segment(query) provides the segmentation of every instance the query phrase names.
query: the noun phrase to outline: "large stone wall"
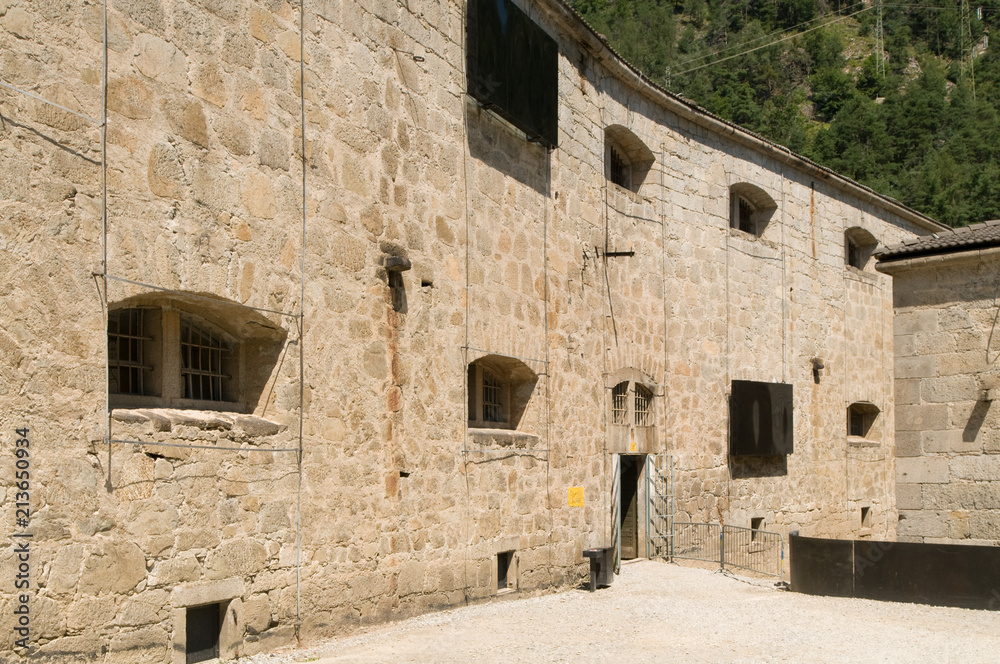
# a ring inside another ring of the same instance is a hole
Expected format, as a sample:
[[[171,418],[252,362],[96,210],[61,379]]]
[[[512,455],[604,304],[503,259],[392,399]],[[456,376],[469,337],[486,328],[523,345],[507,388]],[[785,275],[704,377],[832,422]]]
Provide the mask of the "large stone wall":
[[[995,391],[998,385],[996,324],[998,271],[995,250],[962,252],[936,257],[886,263],[879,268],[893,274],[896,311],[894,326],[896,349],[896,486],[900,540],[1000,545],[1000,434]]]
[[[878,427],[873,440],[849,441],[844,427],[848,403],[870,400],[891,420],[891,280],[873,271],[845,268],[843,232],[860,225],[887,244],[934,226],[929,221],[661,94],[638,79],[558,3],[535,3],[531,15],[559,42],[559,146],[550,151],[534,143],[464,95],[463,4],[331,0],[299,6],[281,2],[150,0],[109,5],[106,163],[98,124],[21,93],[0,88],[0,297],[7,315],[0,322],[3,453],[0,471],[7,531],[16,532],[15,429],[31,429],[31,648],[16,648],[14,588],[5,584],[0,602],[0,650],[46,661],[166,662],[184,656],[186,608],[221,603],[222,655],[248,654],[355,626],[497,595],[497,553],[513,552],[510,589],[528,594],[578,581],[587,570],[580,549],[610,544],[616,454],[673,454],[678,517],[799,531],[811,535],[862,535],[857,510],[872,507],[871,535],[891,538],[895,531],[892,427]],[[202,316],[243,340],[241,380],[258,380],[231,412],[145,404],[107,410],[106,311],[129,303]],[[102,24],[99,4],[21,0],[0,5],[3,80],[93,119],[102,118]],[[734,462],[728,455],[728,391],[732,379],[791,382],[795,391],[795,453],[782,461]],[[468,428],[467,364],[478,360],[506,362],[535,377],[516,432]],[[604,127],[625,126],[656,158],[636,193],[605,182]],[[653,390],[652,427],[624,432],[609,424],[611,388],[618,376],[638,377]],[[729,186],[749,182],[766,191],[778,208],[760,239],[729,228]],[[2,583],[12,584],[19,562],[11,546],[0,552]],[[386,270],[390,258],[413,265],[396,283]],[[569,489],[583,487],[584,506],[568,506]],[[812,358],[826,367],[814,382]]]

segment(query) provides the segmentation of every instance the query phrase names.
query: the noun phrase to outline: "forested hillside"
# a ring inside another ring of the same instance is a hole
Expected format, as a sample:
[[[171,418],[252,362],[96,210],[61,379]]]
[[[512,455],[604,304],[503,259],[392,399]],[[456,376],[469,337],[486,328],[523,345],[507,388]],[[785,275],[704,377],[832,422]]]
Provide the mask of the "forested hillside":
[[[843,0],[570,0],[577,11],[627,59],[663,87],[687,97],[703,107],[954,227],[1000,217],[1000,0],[964,3],[959,0],[911,0],[912,4],[882,4],[883,59],[877,59],[877,5]]]

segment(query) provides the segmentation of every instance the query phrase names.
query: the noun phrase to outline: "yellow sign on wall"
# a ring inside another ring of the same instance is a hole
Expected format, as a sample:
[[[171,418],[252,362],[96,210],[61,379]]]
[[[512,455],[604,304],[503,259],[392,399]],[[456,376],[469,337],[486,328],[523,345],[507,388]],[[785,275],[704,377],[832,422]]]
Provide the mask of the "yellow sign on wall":
[[[569,487],[568,492],[568,506],[573,507],[584,507],[584,491],[583,487]]]

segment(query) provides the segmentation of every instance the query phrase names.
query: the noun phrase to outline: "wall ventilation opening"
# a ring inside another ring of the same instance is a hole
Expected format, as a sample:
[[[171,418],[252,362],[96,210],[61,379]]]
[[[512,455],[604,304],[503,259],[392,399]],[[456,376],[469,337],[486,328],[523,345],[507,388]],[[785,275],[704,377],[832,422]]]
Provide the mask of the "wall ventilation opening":
[[[508,551],[497,553],[497,592],[515,588],[514,570],[513,565],[514,551]]]
[[[871,528],[871,510],[870,506],[861,506],[861,528]]]
[[[185,651],[187,664],[193,664],[219,658],[219,641],[221,626],[225,608],[221,602],[195,607],[187,607],[186,612],[186,638]]]
[[[761,517],[752,517],[751,520],[751,541],[754,541],[758,539],[758,531],[763,530],[765,518]]]

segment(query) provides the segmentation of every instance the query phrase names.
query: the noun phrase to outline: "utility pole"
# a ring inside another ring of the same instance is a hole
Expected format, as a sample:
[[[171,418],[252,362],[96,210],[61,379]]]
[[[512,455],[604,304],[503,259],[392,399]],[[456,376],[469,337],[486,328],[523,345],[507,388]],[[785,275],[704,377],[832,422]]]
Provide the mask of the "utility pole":
[[[974,100],[976,96],[974,62],[975,58],[975,45],[973,41],[971,26],[971,13],[968,0],[961,0],[960,8],[961,14],[960,22],[961,44],[961,70],[963,79],[968,77]]]
[[[883,5],[882,0],[876,0],[876,16],[875,45],[876,67],[876,74],[883,79],[885,78],[885,69],[883,19]]]

